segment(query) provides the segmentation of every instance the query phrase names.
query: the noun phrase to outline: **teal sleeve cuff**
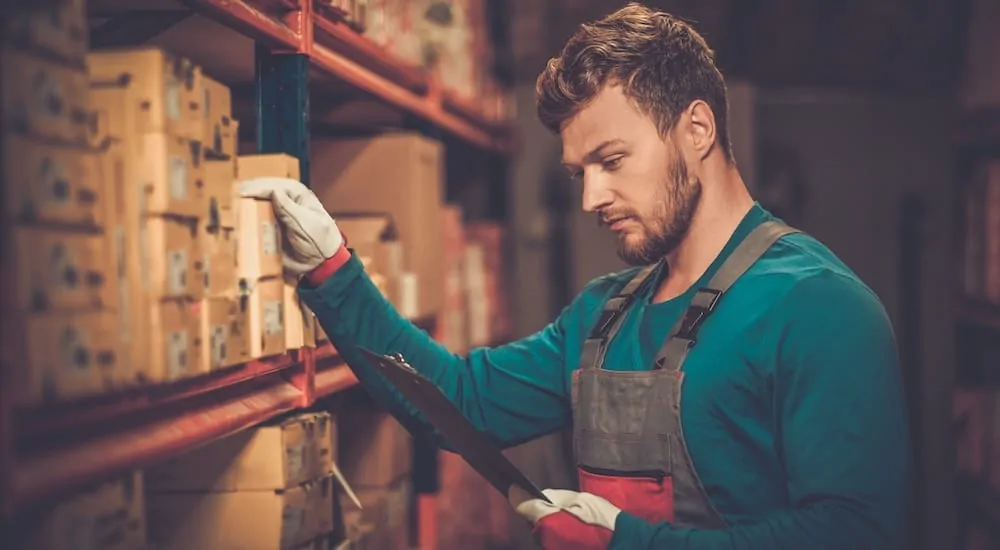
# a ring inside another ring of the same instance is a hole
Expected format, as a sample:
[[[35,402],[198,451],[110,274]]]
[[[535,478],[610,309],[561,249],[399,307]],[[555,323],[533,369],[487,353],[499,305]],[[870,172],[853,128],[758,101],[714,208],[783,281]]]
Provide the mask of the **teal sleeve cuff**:
[[[655,534],[662,536],[663,531],[671,528],[666,524],[660,524],[654,525],[622,510],[618,515],[615,525],[615,531],[609,546],[609,550],[634,550],[640,548],[649,548]],[[670,550],[674,550],[671,546]]]

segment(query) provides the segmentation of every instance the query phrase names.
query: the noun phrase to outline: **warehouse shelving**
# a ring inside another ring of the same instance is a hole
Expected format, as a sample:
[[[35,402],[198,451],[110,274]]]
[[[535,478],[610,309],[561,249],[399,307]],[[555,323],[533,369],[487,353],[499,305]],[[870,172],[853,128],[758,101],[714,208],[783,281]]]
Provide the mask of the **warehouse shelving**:
[[[238,0],[184,0],[185,4],[249,36],[276,53],[295,53],[305,56],[312,68],[317,69],[320,75],[347,84],[396,108],[413,115],[467,142],[488,150],[503,152],[509,150],[512,144],[509,129],[503,121],[489,119],[479,108],[443,89],[431,78],[387,53],[343,22],[324,11],[315,11],[311,0],[256,1],[252,3]]]
[[[71,403],[18,408],[0,402],[0,482],[4,516],[11,519],[16,513],[132,468],[140,468],[213,441],[358,385],[358,380],[328,342],[316,348],[305,348],[194,378],[163,385],[128,389]],[[283,152],[299,158],[303,182],[309,184],[310,96],[332,94],[369,98],[459,142],[502,157],[512,149],[512,134],[504,121],[491,119],[486,110],[442,88],[433,78],[391,56],[329,12],[314,9],[314,0],[177,0],[182,5],[254,41],[254,106],[257,152]],[[120,2],[127,10],[160,9],[161,0]],[[421,319],[415,323],[424,330],[432,329],[435,319]],[[205,58],[224,54],[206,51]]]

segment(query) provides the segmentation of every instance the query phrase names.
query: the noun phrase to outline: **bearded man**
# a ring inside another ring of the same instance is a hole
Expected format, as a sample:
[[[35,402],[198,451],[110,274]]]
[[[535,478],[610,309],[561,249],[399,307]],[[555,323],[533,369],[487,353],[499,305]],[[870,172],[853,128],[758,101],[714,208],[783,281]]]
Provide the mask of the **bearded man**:
[[[618,254],[635,267],[593,280],[550,325],[522,340],[458,357],[400,316],[372,284],[317,197],[297,181],[270,179],[245,182],[244,195],[271,199],[288,236],[286,266],[303,275],[299,293],[368,391],[414,432],[431,430],[405,401],[359,356],[358,345],[384,354],[397,353],[438,386],[475,425],[508,447],[572,425],[580,491],[547,489],[550,503],[537,499],[513,502],[545,549],[654,548],[673,550],[897,550],[903,547],[908,461],[907,424],[892,326],[877,296],[823,244],[777,219],[752,199],[735,164],[727,129],[727,89],[706,41],[681,19],[630,4],[602,20],[583,25],[537,79],[537,109],[543,123],[562,138],[564,166],[583,189],[583,207],[618,236]]]

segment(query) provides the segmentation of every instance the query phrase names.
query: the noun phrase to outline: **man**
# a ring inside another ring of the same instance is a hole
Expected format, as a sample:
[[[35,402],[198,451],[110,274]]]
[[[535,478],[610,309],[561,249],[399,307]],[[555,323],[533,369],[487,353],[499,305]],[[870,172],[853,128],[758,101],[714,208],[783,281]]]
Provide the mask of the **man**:
[[[593,280],[551,325],[522,340],[492,349],[475,349],[464,357],[453,355],[398,315],[372,285],[317,198],[298,182],[268,179],[245,183],[244,194],[271,198],[291,240],[285,265],[304,276],[299,292],[368,390],[414,432],[429,428],[356,352],[358,345],[383,353],[398,353],[442,389],[473,423],[504,445],[514,445],[573,424],[581,491],[548,490],[552,504],[536,500],[513,502],[545,548],[779,549],[890,550],[903,548],[908,433],[893,333],[880,300],[827,247],[775,219],[751,198],[734,163],[728,134],[726,87],[707,44],[690,26],[671,16],[631,4],[600,21],[583,26],[537,79],[538,116],[562,139],[565,165],[583,187],[583,207],[618,235],[619,256],[638,267]]]

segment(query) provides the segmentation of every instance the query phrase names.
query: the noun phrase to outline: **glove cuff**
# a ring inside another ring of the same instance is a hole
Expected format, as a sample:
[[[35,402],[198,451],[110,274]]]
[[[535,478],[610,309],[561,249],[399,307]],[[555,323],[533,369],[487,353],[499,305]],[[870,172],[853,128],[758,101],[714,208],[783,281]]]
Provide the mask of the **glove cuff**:
[[[347,248],[345,243],[340,246],[336,253],[304,276],[305,281],[312,287],[318,287],[329,278],[350,259],[351,253]]]

